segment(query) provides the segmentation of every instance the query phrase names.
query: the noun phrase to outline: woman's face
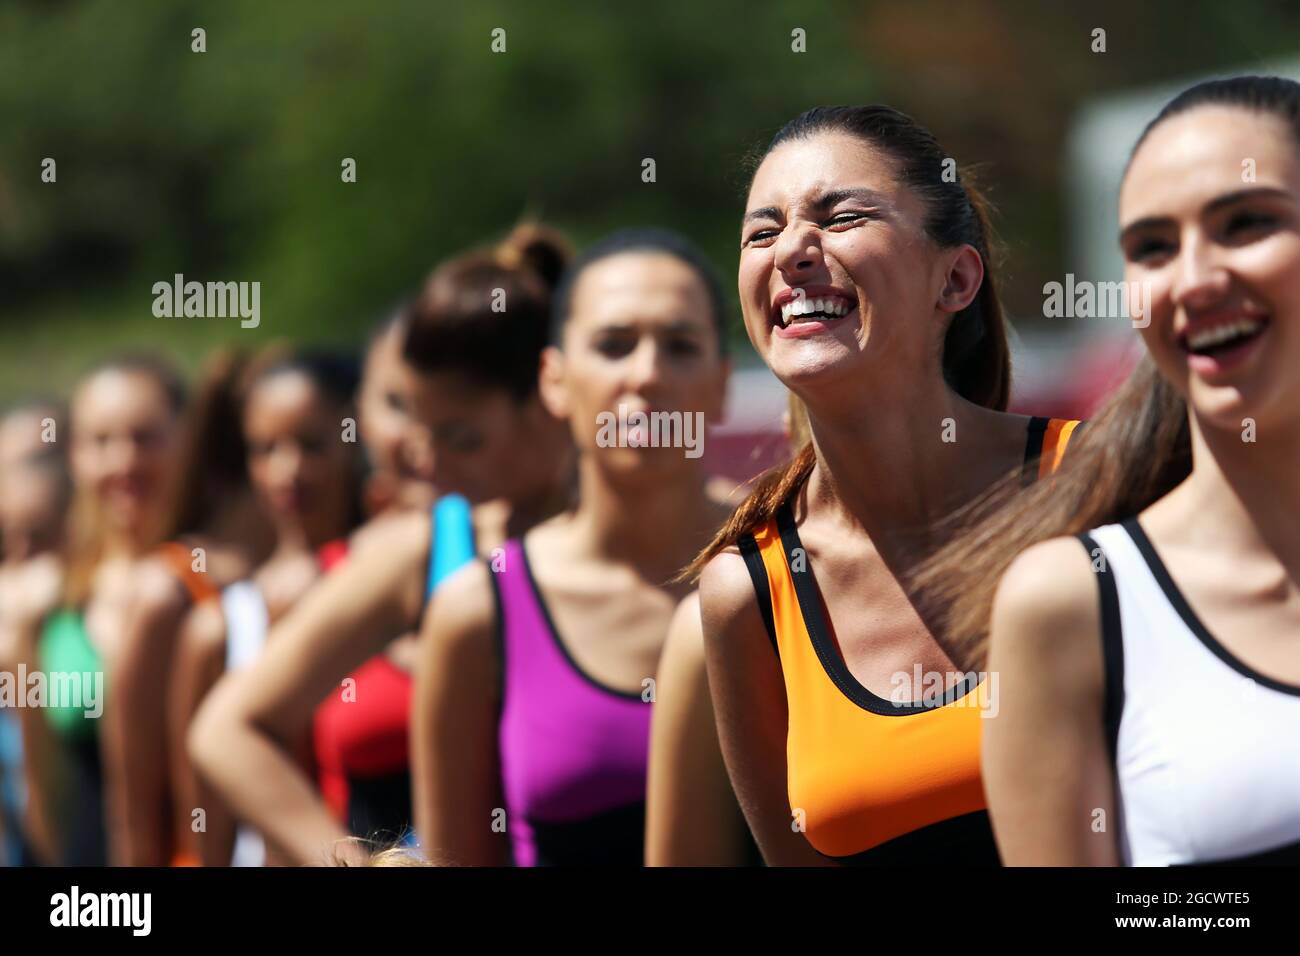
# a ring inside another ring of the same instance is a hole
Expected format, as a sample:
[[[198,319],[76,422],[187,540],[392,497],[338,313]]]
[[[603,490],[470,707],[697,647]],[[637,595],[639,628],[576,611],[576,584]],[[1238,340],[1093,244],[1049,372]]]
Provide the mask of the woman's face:
[[[543,396],[554,415],[568,419],[579,452],[599,455],[604,469],[662,478],[694,464],[704,450],[703,422],[716,422],[722,415],[729,364],[722,354],[708,289],[696,270],[671,254],[653,251],[631,251],[602,258],[584,269],[574,287],[561,349],[547,349],[543,365]],[[643,423],[635,413],[647,415]]]
[[[250,483],[280,532],[299,533],[319,544],[346,531],[353,467],[351,445],[342,439],[344,408],[323,394],[310,377],[296,370],[282,370],[258,381],[250,391],[244,413],[244,430],[247,443]]]
[[[432,500],[432,449],[410,427],[412,381],[414,373],[401,356],[402,332],[400,324],[392,324],[372,346],[367,356],[358,403],[358,423],[362,439],[374,469],[382,480],[397,486],[397,497],[402,500]]]
[[[746,329],[756,350],[782,381],[799,392],[801,385],[852,375],[856,381],[938,370],[948,313],[964,308],[975,295],[983,274],[979,258],[969,246],[944,251],[929,239],[924,228],[926,210],[918,195],[898,182],[892,159],[854,136],[841,133],[825,133],[783,143],[765,157],[753,179],[741,228],[739,292]],[[957,288],[960,301],[948,301],[953,270],[970,289]]]
[[[410,443],[427,445],[432,451],[431,477],[439,494],[458,493],[475,504],[498,499],[522,502],[537,494],[542,484],[555,478],[545,467],[553,458],[539,450],[538,443],[553,440],[554,428],[535,393],[529,398],[517,401],[506,389],[483,386],[457,373],[444,372],[414,376],[412,388],[414,414],[409,423]]]
[[[71,466],[74,482],[80,493],[93,497],[106,521],[127,534],[147,531],[146,523],[158,509],[175,450],[179,422],[162,385],[149,373],[108,368],[95,374],[78,389],[71,406],[72,426]]]
[[[1243,430],[1249,417],[1261,431],[1275,424],[1295,422],[1300,414],[1300,171],[1295,138],[1286,124],[1275,116],[1232,107],[1202,106],[1168,119],[1154,129],[1135,154],[1120,193],[1121,242],[1127,281],[1145,284],[1150,304],[1149,323],[1142,330],[1144,341],[1161,373],[1177,388],[1201,421],[1226,430]]]
[[[42,440],[45,419],[53,419],[56,412],[52,409],[24,409],[6,416],[0,423],[0,540],[4,548],[3,560],[25,560],[54,547],[58,543],[63,516],[62,468],[51,447]]]

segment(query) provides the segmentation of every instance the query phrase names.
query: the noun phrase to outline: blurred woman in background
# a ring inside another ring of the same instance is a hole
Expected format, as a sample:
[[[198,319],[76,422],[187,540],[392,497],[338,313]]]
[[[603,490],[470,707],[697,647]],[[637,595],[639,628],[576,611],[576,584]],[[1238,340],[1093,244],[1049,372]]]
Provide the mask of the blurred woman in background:
[[[249,665],[260,654],[270,624],[282,617],[318,578],[331,545],[340,545],[359,519],[358,463],[347,433],[357,378],[351,362],[335,357],[308,353],[286,354],[274,348],[251,365],[241,386],[240,419],[248,452],[249,481],[276,537],[271,556],[248,578],[223,588],[219,601],[203,602],[190,613],[182,630],[171,689],[168,717],[178,821],[177,840],[184,852],[205,865],[261,865],[265,856],[258,834],[243,828],[238,834],[219,798],[203,791],[185,752],[185,737],[191,716],[207,692],[225,672]],[[204,827],[194,827],[193,815],[201,811]]]
[[[177,465],[163,499],[162,542],[133,574],[134,597],[117,663],[115,706],[106,714],[108,757],[104,773],[108,790],[110,858],[115,865],[191,865],[194,859],[180,854],[172,834],[191,823],[188,814],[173,804],[167,755],[167,696],[181,624],[193,606],[215,601],[222,588],[247,576],[269,553],[272,534],[248,484],[246,448],[241,430],[237,387],[248,360],[243,352],[224,348],[206,358],[184,420]]]
[[[510,540],[487,561],[469,566],[444,586],[423,628],[413,725],[418,830],[429,858],[462,865],[642,864],[644,857],[647,753],[656,668],[671,615],[685,588],[667,583],[725,517],[725,508],[709,498],[701,463],[683,447],[650,447],[652,436],[629,416],[640,413],[675,414],[689,423],[717,421],[723,407],[728,373],[721,296],[704,259],[679,236],[655,231],[632,231],[608,237],[580,256],[557,295],[551,345],[543,355],[540,395],[550,412],[567,422],[579,452],[580,496],[573,508]],[[630,422],[626,445],[601,428],[612,414]]]
[[[125,357],[96,366],[77,386],[70,404],[70,462],[75,494],[65,556],[66,574],[58,608],[45,616],[38,631],[25,627],[20,635],[19,660],[31,671],[44,671],[51,693],[57,682],[82,692],[61,700],[48,700],[46,707],[21,709],[29,801],[37,820],[36,829],[49,839],[43,847],[46,862],[99,866],[108,861],[104,807],[102,737],[98,716],[111,712],[110,699],[123,691],[113,684],[126,633],[135,573],[157,540],[164,517],[160,504],[179,440],[184,393],[179,378],[165,365],[149,357]]]
[[[399,639],[417,629],[435,582],[467,560],[561,509],[573,496],[572,450],[564,428],[543,408],[536,390],[537,365],[546,337],[553,289],[568,255],[566,245],[547,229],[524,224],[494,248],[467,253],[439,266],[409,312],[402,352],[411,369],[409,433],[413,449],[430,449],[429,475],[443,497],[431,511],[392,509],[354,535],[346,561],[272,630],[265,653],[255,666],[220,683],[196,715],[189,742],[193,761],[231,808],[295,863],[323,863],[339,853],[364,855],[356,843],[342,843],[351,834],[392,840],[411,828],[409,744],[412,642]],[[318,761],[333,766],[332,811],[293,758],[292,744],[316,718]]]
[[[16,674],[19,633],[42,619],[52,608],[61,589],[62,567],[58,556],[64,543],[65,515],[70,493],[65,442],[58,441],[58,429],[66,426],[67,418],[60,404],[34,400],[11,407],[0,420],[0,672]],[[6,704],[0,705],[0,866],[35,863],[25,832],[25,788],[20,724]]]

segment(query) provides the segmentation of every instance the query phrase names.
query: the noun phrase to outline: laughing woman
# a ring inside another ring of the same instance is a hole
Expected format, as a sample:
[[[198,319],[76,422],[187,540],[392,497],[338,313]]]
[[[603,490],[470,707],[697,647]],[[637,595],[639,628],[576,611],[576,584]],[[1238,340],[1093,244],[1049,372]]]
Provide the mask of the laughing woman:
[[[934,523],[1018,470],[1035,477],[1038,457],[1050,468],[1058,445],[1072,426],[1005,413],[1010,382],[1006,330],[988,260],[991,240],[982,201],[959,177],[944,177],[948,156],[928,131],[894,109],[876,106],[815,108],[779,131],[753,174],[740,235],[739,289],[746,330],[761,358],[806,406],[812,438],[791,464],[766,476],[698,560],[706,661],[722,749],[736,793],[767,863],[777,865],[916,863],[939,851],[945,863],[996,863],[997,857],[980,783],[980,696],[972,675],[960,674],[936,641],[900,580],[936,547]],[[928,696],[909,683],[917,669],[945,690]]]
[[[978,648],[992,609],[989,666],[1001,675],[1001,711],[985,730],[987,788],[998,843],[1008,864],[1300,863],[1300,423],[1300,85],[1285,79],[1246,77],[1203,83],[1179,95],[1149,124],[1130,160],[1120,191],[1120,238],[1128,280],[1148,286],[1151,308],[1142,336],[1150,357],[1089,429],[1049,501],[1030,497],[963,547],[982,554],[983,580],[970,582],[956,623]],[[1255,180],[1243,182],[1242,157],[1255,159]],[[945,556],[957,572],[963,553]]]

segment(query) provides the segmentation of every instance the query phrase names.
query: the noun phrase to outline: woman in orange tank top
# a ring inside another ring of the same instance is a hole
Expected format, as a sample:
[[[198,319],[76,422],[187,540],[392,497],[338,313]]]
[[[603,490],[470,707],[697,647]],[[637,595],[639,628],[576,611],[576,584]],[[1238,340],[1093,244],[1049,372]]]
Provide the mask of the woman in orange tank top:
[[[1004,492],[1051,472],[1078,423],[1008,415],[1009,363],[1005,324],[988,264],[990,237],[983,201],[961,178],[931,134],[900,112],[877,106],[810,109],[780,130],[754,172],[742,226],[738,287],[748,335],[767,365],[807,406],[812,439],[789,465],[767,474],[697,562],[708,674],[722,749],[739,801],[769,865],[918,863],[937,850],[946,864],[996,864],[997,856],[985,808],[979,765],[980,716],[996,708],[996,681],[959,670],[938,645],[906,583],[912,570],[943,541],[939,521],[995,488]]]

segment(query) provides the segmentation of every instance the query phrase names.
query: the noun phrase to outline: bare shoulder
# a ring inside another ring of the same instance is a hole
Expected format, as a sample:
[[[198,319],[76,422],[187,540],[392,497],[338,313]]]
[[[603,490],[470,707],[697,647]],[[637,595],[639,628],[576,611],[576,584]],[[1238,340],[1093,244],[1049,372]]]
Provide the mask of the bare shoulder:
[[[662,656],[661,670],[670,667],[674,669],[681,668],[704,667],[704,643],[700,612],[699,591],[693,591],[679,602],[671,618]]]
[[[384,553],[409,555],[427,553],[430,544],[432,528],[430,513],[422,510],[412,510],[376,517],[354,532],[349,541],[351,556],[365,556]]]
[[[133,570],[132,599],[136,612],[147,617],[179,612],[189,601],[188,594],[172,567],[162,557],[150,556],[140,560]]]
[[[1056,675],[1084,678],[1096,668],[1079,665],[1095,665],[1099,658],[1100,611],[1098,583],[1093,558],[1077,539],[1061,537],[1044,541],[1026,550],[1013,561],[1000,581],[993,603],[991,630],[991,653],[1010,652],[1027,656]]]
[[[492,571],[484,561],[472,561],[439,585],[422,629],[424,634],[449,651],[460,653],[472,648],[494,650],[493,642],[496,625],[496,600]]]
[[[185,659],[205,658],[224,653],[226,641],[226,621],[219,602],[215,600],[201,602],[186,614],[179,633],[180,645]]]
[[[761,625],[751,579],[743,558],[736,548],[728,548],[713,557],[705,566],[701,574],[698,593],[705,640],[709,642],[728,639]]]

